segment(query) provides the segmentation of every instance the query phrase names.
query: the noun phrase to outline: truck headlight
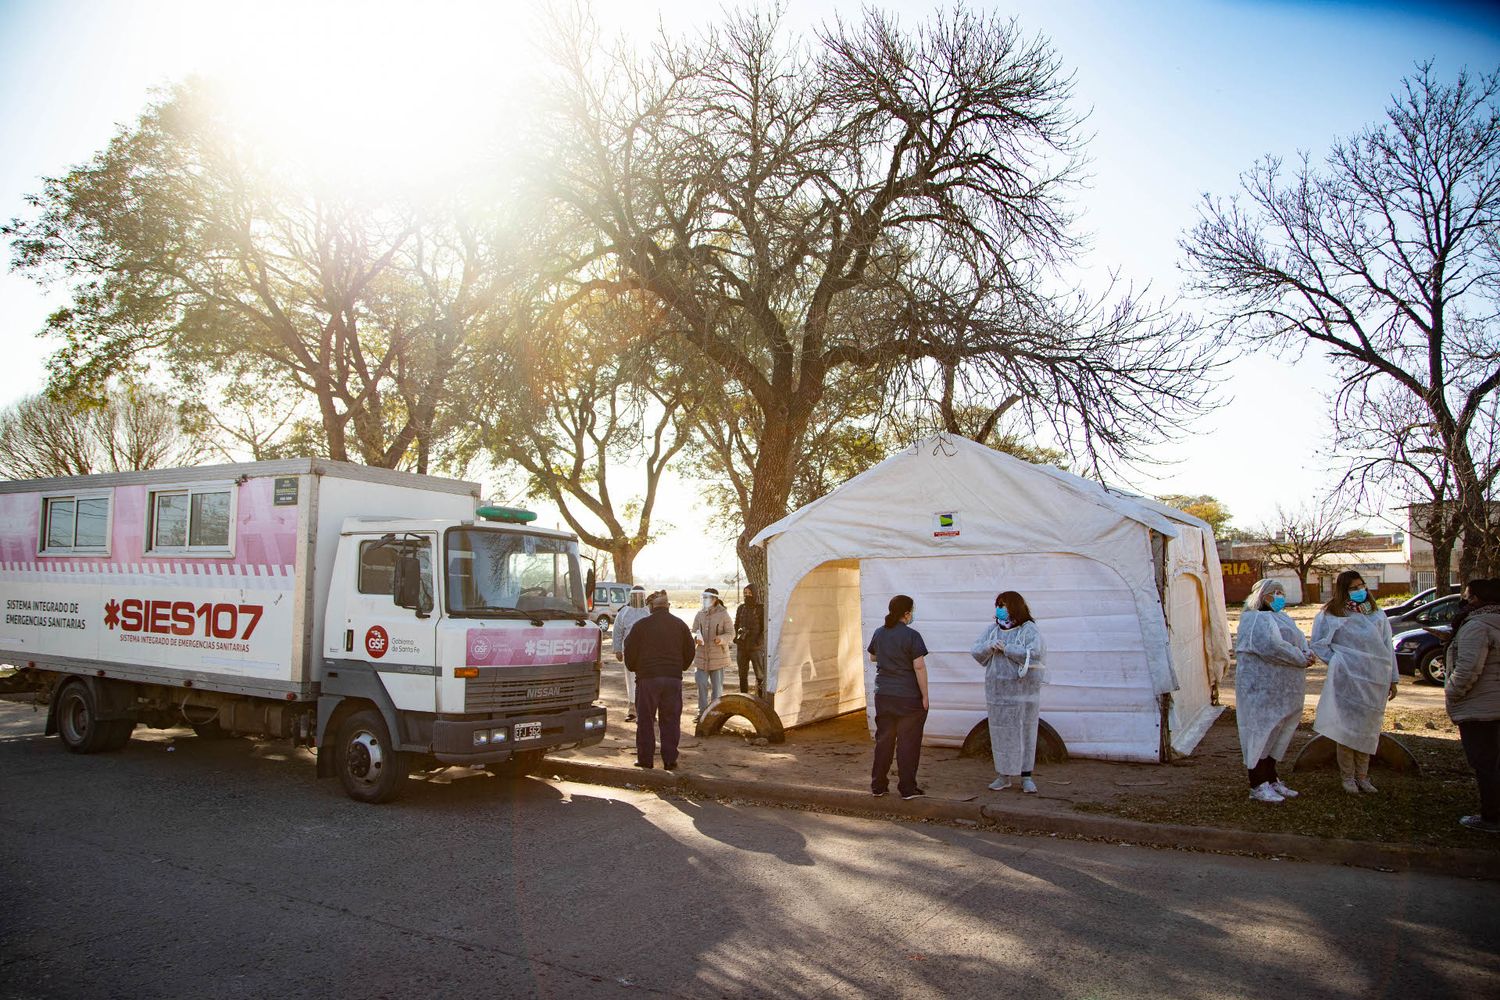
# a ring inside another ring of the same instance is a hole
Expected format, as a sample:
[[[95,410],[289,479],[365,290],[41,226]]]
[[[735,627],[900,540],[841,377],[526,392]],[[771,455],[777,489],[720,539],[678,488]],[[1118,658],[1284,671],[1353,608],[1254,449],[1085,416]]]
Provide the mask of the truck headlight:
[[[606,720],[604,716],[592,716],[585,719],[584,724],[585,731],[592,731],[604,729]]]
[[[490,741],[490,732],[487,730],[475,730],[473,733],[473,745],[478,746],[487,745]]]

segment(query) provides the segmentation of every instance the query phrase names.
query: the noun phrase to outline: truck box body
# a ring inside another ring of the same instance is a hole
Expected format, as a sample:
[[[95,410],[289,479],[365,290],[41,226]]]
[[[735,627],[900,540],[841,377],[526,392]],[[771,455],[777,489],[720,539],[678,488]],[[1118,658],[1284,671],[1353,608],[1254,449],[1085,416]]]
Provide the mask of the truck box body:
[[[431,518],[473,518],[478,485],[327,461],[304,459],[153,472],[135,472],[0,484],[0,660],[94,673],[100,668],[121,679],[191,685],[210,690],[301,700],[313,698],[327,600],[341,531],[347,517],[417,512]]]

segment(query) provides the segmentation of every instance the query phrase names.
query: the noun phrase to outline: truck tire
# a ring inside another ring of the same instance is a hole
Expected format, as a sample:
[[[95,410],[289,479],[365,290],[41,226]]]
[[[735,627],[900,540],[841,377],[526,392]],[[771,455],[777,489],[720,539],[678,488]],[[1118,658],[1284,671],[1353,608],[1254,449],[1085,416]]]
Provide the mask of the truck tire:
[[[64,747],[70,752],[84,754],[103,752],[123,746],[123,742],[112,745],[117,729],[116,723],[100,721],[93,693],[85,682],[73,681],[64,685],[59,693],[56,713],[57,731]]]
[[[541,766],[544,756],[543,752],[538,750],[516,752],[509,760],[485,766],[491,773],[502,778],[515,779],[527,776],[535,772]]]
[[[1417,672],[1421,678],[1432,684],[1443,686],[1445,682],[1446,671],[1445,673],[1444,647],[1438,646],[1425,654],[1417,666]]]
[[[391,801],[399,795],[408,776],[410,762],[407,754],[396,750],[383,717],[378,710],[364,709],[350,714],[343,719],[335,746],[335,766],[346,793],[356,800],[372,804]]]

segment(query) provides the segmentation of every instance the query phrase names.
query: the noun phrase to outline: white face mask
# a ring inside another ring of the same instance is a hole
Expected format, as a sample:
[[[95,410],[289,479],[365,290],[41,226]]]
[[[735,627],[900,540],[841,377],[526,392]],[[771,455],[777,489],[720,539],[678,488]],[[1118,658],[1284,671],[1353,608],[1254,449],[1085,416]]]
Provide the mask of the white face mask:
[[[705,594],[702,598],[702,606],[704,610],[711,609],[714,605],[714,597]]]

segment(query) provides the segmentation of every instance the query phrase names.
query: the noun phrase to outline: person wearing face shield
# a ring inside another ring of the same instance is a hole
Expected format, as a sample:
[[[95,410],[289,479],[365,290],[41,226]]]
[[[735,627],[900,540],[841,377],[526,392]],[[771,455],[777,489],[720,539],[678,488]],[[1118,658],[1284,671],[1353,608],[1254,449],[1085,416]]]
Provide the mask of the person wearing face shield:
[[[701,594],[702,608],[695,616],[692,627],[697,647],[694,663],[698,700],[697,719],[701,719],[710,704],[722,696],[724,671],[730,664],[729,648],[734,634],[733,621],[717,590],[709,586]]]
[[[987,787],[997,792],[1012,786],[1018,779],[1023,793],[1035,794],[1038,790],[1033,777],[1041,695],[1043,643],[1040,631],[1023,596],[1014,591],[1004,591],[995,598],[993,618],[970,651],[975,660],[985,666],[985,689],[991,747],[997,778]]]
[[[1397,695],[1399,674],[1394,654],[1389,618],[1377,607],[1359,573],[1350,569],[1336,576],[1333,599],[1316,615],[1310,645],[1312,652],[1329,666],[1316,711],[1313,730],[1333,741],[1344,790],[1351,794],[1378,792],[1367,776],[1371,757],[1378,748],[1386,704]]]
[[[623,665],[626,639],[632,626],[650,613],[646,605],[646,592],[642,586],[634,585],[629,593],[627,606],[620,611],[614,623],[612,639],[612,648],[616,661]],[[626,722],[636,721],[637,716],[636,696],[634,675],[630,670],[624,669],[627,704]]]
[[[1281,782],[1275,765],[1284,757],[1301,718],[1304,703],[1306,670],[1315,659],[1303,635],[1284,610],[1286,603],[1284,585],[1268,578],[1256,581],[1245,602],[1235,642],[1235,701],[1238,732],[1253,801],[1279,803],[1300,794]]]

